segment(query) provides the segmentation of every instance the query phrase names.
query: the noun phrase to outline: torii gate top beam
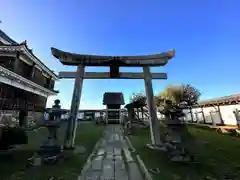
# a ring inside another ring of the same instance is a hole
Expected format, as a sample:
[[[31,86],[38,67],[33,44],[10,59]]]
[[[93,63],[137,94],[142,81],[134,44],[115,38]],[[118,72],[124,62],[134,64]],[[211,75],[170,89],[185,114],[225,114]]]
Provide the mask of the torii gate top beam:
[[[174,57],[175,53],[175,50],[172,50],[165,52],[157,54],[150,55],[136,56],[105,56],[95,55],[79,54],[67,52],[62,51],[58,49],[52,47],[51,49],[53,56],[60,60],[61,63],[65,65],[79,65],[81,64],[87,66],[109,66],[113,65],[129,67],[137,67],[146,65],[149,66],[163,66],[167,64],[170,59]]]

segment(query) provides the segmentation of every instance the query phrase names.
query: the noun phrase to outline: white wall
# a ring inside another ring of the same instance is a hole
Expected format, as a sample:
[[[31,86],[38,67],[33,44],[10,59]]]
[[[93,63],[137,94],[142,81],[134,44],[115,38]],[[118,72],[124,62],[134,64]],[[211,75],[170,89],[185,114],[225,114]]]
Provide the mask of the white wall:
[[[240,105],[227,105],[223,106],[220,106],[220,109],[223,120],[225,125],[237,125],[236,118],[233,112],[235,109],[239,109],[240,111]],[[217,107],[207,107],[203,108],[203,110],[206,122],[207,123],[212,123],[211,117],[210,114],[211,111],[215,112],[217,111]],[[196,123],[196,112],[198,112],[198,117],[201,123],[202,120],[203,122],[203,117],[201,112],[201,108],[194,108],[192,109],[193,115],[193,119]],[[213,113],[213,117],[214,117],[216,125],[221,123],[221,121],[220,117],[218,113]],[[185,109],[187,110],[182,111],[186,114],[185,119],[187,121],[191,120],[191,117],[190,112],[188,115],[189,110]]]
[[[184,120],[187,121],[191,121],[191,117],[190,110],[188,109],[184,109],[183,112],[185,115],[185,116]]]
[[[240,109],[240,105],[229,105],[225,106],[220,106],[220,109],[224,123],[228,125],[235,125],[237,124],[235,116],[233,112],[236,109]]]
[[[212,123],[210,112],[212,111],[216,111],[216,108],[212,107],[205,107],[204,106],[203,111],[205,118],[206,123]],[[220,123],[217,121],[216,121],[215,120],[216,124]]]

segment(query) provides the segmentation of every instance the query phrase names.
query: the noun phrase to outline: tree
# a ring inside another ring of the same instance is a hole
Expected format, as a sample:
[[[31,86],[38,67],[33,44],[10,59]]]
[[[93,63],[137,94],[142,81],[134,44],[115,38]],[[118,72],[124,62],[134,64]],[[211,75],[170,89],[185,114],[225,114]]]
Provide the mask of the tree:
[[[146,101],[146,97],[144,93],[143,92],[139,92],[137,93],[132,93],[131,97],[130,98],[130,103],[137,102],[145,103]]]
[[[197,103],[201,94],[198,89],[189,84],[183,85],[185,84],[181,84],[181,85],[170,86],[164,89],[164,91],[159,94],[156,98],[157,107],[158,106],[160,106],[162,102],[167,101],[171,102],[172,105],[179,105],[181,103],[185,104],[187,106],[192,106]]]
[[[201,95],[200,91],[191,85],[189,84],[185,85],[183,87],[183,101],[185,101],[188,106],[192,106],[198,103],[199,98]]]

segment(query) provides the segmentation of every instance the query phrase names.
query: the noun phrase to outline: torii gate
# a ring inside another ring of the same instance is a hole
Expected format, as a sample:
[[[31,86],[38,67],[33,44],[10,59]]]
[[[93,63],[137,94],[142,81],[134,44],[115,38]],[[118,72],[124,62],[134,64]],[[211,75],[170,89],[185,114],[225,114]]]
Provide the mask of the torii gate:
[[[66,136],[65,146],[68,148],[73,148],[74,144],[76,130],[77,124],[77,118],[76,118],[79,107],[83,83],[83,79],[106,79],[110,78],[119,79],[144,79],[145,83],[145,89],[146,93],[150,119],[150,127],[151,139],[152,145],[161,145],[159,123],[157,118],[157,114],[156,107],[152,85],[152,79],[167,79],[167,73],[151,73],[149,67],[154,66],[163,66],[167,64],[170,59],[174,57],[175,53],[175,50],[164,52],[159,54],[139,56],[108,56],[88,55],[65,52],[55,48],[51,48],[52,54],[55,57],[64,65],[77,66],[77,72],[59,72],[59,78],[75,78],[75,82],[72,99],[67,131]],[[110,72],[85,72],[85,66],[110,66]],[[124,73],[119,72],[119,66],[124,67],[143,67],[143,73],[134,73],[130,72]]]

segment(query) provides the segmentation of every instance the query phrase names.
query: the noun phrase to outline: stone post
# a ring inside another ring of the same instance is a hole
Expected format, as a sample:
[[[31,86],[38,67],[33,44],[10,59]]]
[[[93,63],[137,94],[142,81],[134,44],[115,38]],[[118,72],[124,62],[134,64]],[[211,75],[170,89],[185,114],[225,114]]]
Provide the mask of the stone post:
[[[128,107],[130,108],[127,108],[128,113],[128,117],[127,128],[128,134],[131,134],[132,132],[131,133],[132,129],[133,114],[134,110],[132,107]]]
[[[85,67],[82,65],[78,65],[77,70],[74,87],[73,92],[72,100],[71,105],[70,113],[69,115],[67,131],[66,130],[65,147],[68,148],[73,148],[74,144],[75,136],[77,125],[77,115],[79,108],[81,96],[83,81],[85,71]]]
[[[152,79],[150,70],[149,66],[143,66],[144,78],[145,84],[145,88],[147,99],[148,108],[149,112],[150,120],[150,127],[151,141],[152,145],[158,146],[163,144],[162,143],[160,139],[160,128],[159,123],[157,117],[156,105],[153,92],[152,83]]]
[[[198,123],[199,125],[200,121],[198,114],[200,112],[196,111],[195,114],[197,123]]]
[[[214,111],[210,112],[210,116],[212,121],[212,126],[215,127],[216,127],[216,123],[214,118],[213,115],[214,112],[212,112]]]
[[[141,109],[142,119],[144,122],[144,110],[142,106]]]
[[[139,108],[135,108],[137,109],[137,115],[140,121],[140,117]]]
[[[190,107],[191,122],[193,123],[194,121],[192,109],[192,107]]]
[[[205,125],[206,123],[206,121],[203,109],[201,106],[202,117],[203,115],[203,121]]]
[[[234,110],[233,112],[235,116],[238,128],[240,129],[240,113],[238,109]]]
[[[219,104],[217,107],[219,115],[221,122],[222,125],[224,125],[224,121],[222,117],[222,113],[221,112]]]

